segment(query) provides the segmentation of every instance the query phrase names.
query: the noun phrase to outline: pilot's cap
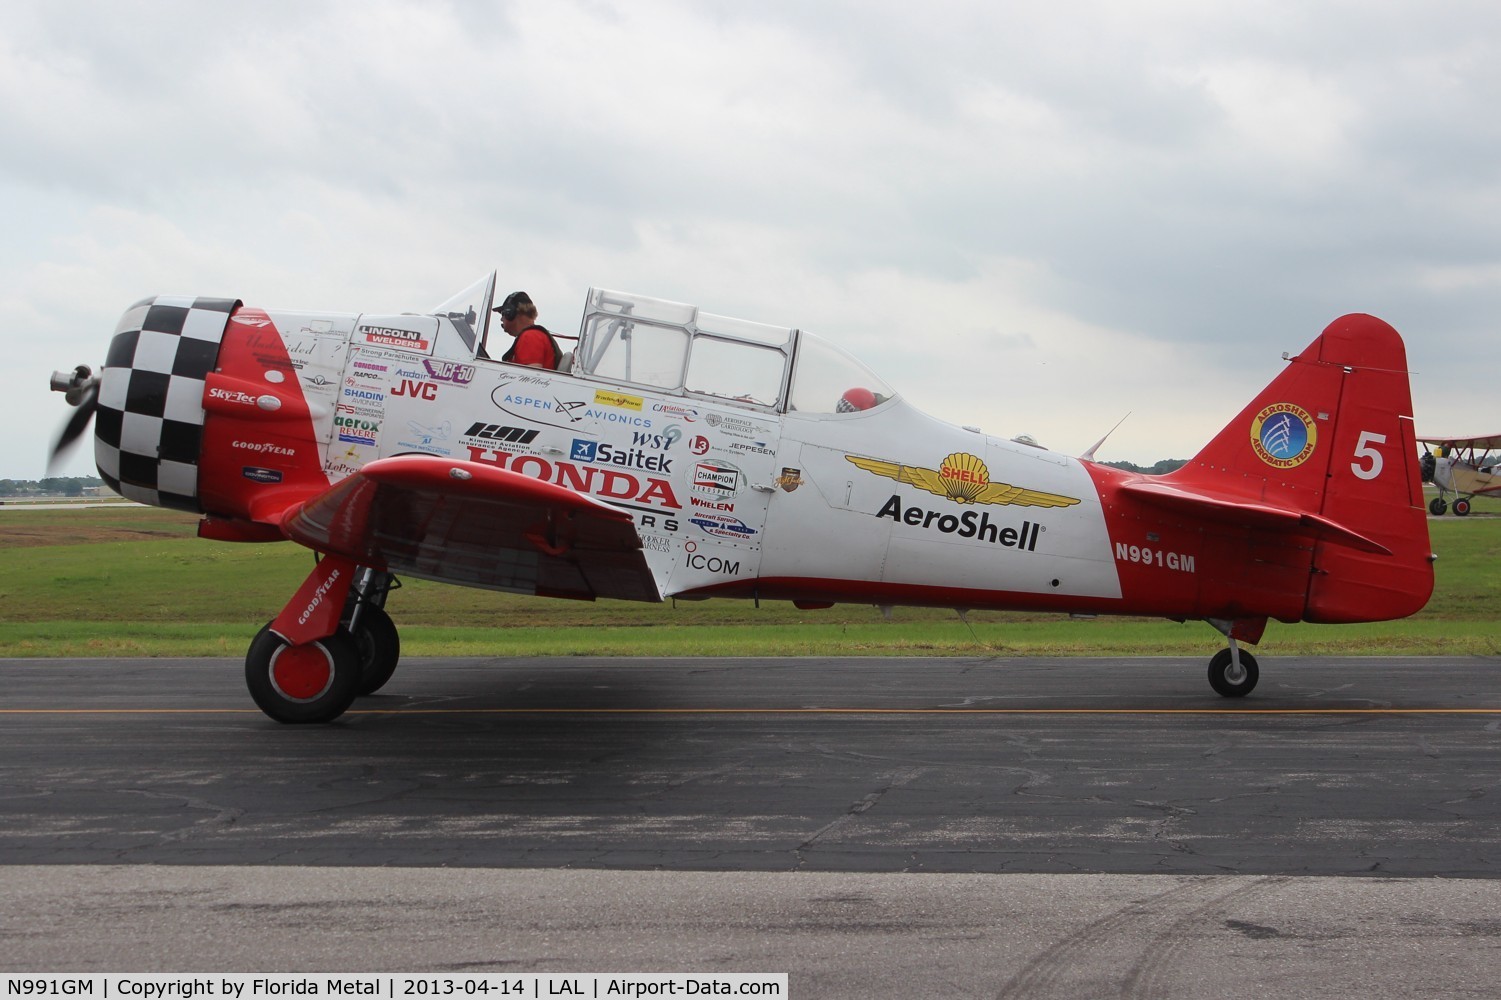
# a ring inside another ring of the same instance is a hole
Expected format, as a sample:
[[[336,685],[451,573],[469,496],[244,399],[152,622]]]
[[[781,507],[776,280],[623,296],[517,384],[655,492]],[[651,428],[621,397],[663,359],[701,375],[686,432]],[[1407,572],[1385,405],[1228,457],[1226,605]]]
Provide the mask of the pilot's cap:
[[[510,320],[514,318],[521,306],[534,307],[534,303],[525,291],[516,291],[508,295],[501,305],[493,310],[500,314],[503,320]]]

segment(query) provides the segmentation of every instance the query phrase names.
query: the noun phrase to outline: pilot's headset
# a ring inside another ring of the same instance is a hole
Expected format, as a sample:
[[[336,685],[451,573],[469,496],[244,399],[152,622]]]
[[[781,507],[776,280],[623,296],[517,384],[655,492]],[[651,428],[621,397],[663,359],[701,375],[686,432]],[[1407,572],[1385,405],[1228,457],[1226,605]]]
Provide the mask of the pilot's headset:
[[[500,314],[502,320],[507,321],[514,319],[522,305],[535,306],[527,293],[523,291],[516,291],[507,296],[500,306],[495,308],[495,312]]]

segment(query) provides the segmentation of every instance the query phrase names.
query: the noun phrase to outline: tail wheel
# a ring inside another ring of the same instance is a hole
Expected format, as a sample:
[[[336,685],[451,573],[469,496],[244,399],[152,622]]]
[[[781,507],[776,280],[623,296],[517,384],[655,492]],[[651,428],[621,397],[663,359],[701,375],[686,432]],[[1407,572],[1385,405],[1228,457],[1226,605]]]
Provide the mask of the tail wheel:
[[[359,654],[360,668],[357,696],[373,694],[386,684],[394,673],[400,656],[400,639],[398,630],[391,618],[382,608],[367,604],[359,610],[358,619],[351,633]]]
[[[1211,658],[1208,668],[1208,679],[1214,690],[1223,697],[1243,697],[1256,687],[1259,677],[1259,669],[1255,657],[1244,650],[1239,651],[1240,666],[1237,670],[1231,649],[1225,648]]]
[[[1465,516],[1469,514],[1471,509],[1471,505],[1469,499],[1457,499],[1453,504],[1453,511],[1455,515],[1461,516]]]
[[[262,711],[274,720],[285,723],[314,723],[331,721],[343,713],[356,697],[360,676],[360,656],[354,639],[341,628],[336,634],[294,647],[271,630],[269,624],[257,634],[247,651],[245,663],[246,681],[251,697]]]
[[[1435,516],[1441,516],[1447,511],[1447,504],[1441,497],[1437,497],[1430,501],[1428,508],[1431,514]]]

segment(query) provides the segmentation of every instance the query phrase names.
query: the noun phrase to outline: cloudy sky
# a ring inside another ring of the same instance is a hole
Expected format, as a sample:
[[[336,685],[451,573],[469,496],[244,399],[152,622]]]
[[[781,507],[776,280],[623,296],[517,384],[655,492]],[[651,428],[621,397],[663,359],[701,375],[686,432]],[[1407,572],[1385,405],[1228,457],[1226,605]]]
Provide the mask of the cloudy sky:
[[[7,2],[0,40],[0,326],[9,357],[8,391],[0,395],[0,478],[39,478],[66,405],[45,387],[52,369],[99,363],[120,312],[147,294],[186,293],[236,297],[259,307],[391,312],[429,308],[494,268],[503,287],[528,289],[551,328],[574,333],[591,284],[694,303],[714,313],[813,330],[859,356],[932,414],[1078,455],[1129,413],[1098,457],[1142,462],[1190,455],[1332,319],[1348,311],[1378,314],[1407,337],[1420,433],[1501,432],[1501,9],[1492,2],[1048,2],[525,0],[521,2]],[[92,475],[91,448],[81,448],[58,472]]]

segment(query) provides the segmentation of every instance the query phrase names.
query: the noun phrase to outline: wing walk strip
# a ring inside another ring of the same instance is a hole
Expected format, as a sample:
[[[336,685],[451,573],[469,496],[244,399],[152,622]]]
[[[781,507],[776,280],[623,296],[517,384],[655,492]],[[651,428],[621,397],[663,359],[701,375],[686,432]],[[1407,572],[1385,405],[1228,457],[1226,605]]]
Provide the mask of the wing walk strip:
[[[344,714],[354,716],[401,715],[642,715],[850,716],[857,715],[896,716],[1025,716],[1036,715],[1121,716],[1146,715],[1259,716],[1336,715],[1345,716],[1398,715],[1501,715],[1501,708],[1208,708],[1201,709],[981,708],[862,708],[840,707],[816,708],[503,708],[421,708],[353,709]],[[85,709],[40,708],[36,709],[0,709],[0,716],[15,715],[191,715],[212,714],[259,715],[259,709],[229,709],[107,708]]]

